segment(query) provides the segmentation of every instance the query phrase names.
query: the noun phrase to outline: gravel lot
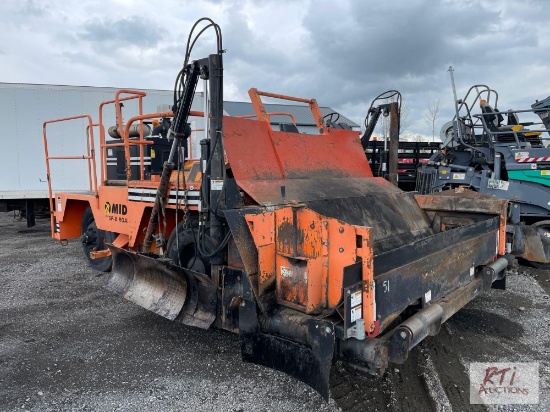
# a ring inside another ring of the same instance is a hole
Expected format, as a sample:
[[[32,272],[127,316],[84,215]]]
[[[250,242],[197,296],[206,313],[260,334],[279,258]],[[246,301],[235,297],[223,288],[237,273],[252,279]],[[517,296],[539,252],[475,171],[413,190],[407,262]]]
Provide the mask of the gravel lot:
[[[49,238],[49,221],[38,219],[36,227],[27,230],[25,221],[14,221],[12,213],[0,214],[0,409],[46,411],[70,410],[175,411],[248,411],[425,410],[479,411],[488,408],[469,404],[468,363],[472,361],[539,361],[541,370],[540,405],[490,406],[488,410],[550,410],[550,277],[548,272],[521,266],[520,274],[508,277],[508,291],[493,291],[475,300],[444,325],[439,335],[427,339],[413,351],[407,365],[393,365],[381,379],[367,376],[345,365],[336,364],[332,373],[332,398],[328,404],[315,392],[305,385],[281,373],[241,361],[237,336],[217,330],[204,331],[173,323],[114,296],[103,288],[108,276],[92,271],[85,263],[79,241],[74,241],[64,248]]]

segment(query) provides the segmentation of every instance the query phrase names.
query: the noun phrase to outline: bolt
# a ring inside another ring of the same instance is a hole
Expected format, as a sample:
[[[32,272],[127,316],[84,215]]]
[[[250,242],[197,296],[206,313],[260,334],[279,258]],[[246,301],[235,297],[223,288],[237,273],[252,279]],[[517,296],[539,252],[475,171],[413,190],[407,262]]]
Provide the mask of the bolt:
[[[349,290],[347,290],[347,295],[351,295],[351,291]]]
[[[340,247],[339,250],[340,253],[344,252],[344,248]]]
[[[325,329],[325,331],[327,334],[331,333],[331,328],[327,326]]]
[[[375,325],[373,324],[371,324],[370,327],[371,332],[374,331],[375,327]]]
[[[313,222],[310,226],[310,229],[314,229],[315,227],[314,223]]]
[[[339,228],[339,233],[343,233],[344,232],[344,228],[342,227]]]
[[[400,331],[400,336],[402,339],[406,339],[407,337],[407,336],[406,332],[402,331],[401,333]]]
[[[328,222],[327,221],[323,221],[323,224],[326,228],[328,226]]]

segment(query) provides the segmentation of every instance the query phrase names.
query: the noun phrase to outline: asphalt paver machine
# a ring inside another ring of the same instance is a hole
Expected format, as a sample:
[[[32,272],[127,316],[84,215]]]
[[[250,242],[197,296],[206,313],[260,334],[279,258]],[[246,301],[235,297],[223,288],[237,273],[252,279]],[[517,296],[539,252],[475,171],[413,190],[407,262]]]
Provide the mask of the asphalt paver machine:
[[[88,154],[80,156],[92,164],[89,193],[52,193],[52,237],[57,240],[80,239],[86,257],[93,268],[112,272],[107,288],[127,300],[168,319],[201,328],[215,327],[239,333],[242,359],[286,372],[307,383],[328,399],[330,369],[334,359],[342,359],[373,374],[382,373],[389,363],[404,363],[411,349],[427,336],[437,334],[440,325],[483,290],[505,287],[505,273],[514,256],[506,255],[507,200],[474,193],[466,197],[452,192],[410,196],[384,179],[373,177],[358,132],[326,125],[316,101],[249,90],[254,113],[248,117],[230,117],[223,114],[223,52],[220,28],[209,19],[201,19],[207,29],[214,30],[218,39],[215,53],[192,62],[189,55],[198,37],[190,35],[184,65],[177,77],[172,111],[137,115],[124,123],[119,111],[122,100],[147,98],[141,93],[128,90],[118,92],[113,102],[117,109],[116,141],[106,141],[102,118],[96,125],[89,116],[88,132],[100,128],[100,184],[94,181],[95,152],[91,136]],[[309,107],[318,129],[317,134],[305,134],[290,126],[281,131],[273,129],[261,97],[289,100]],[[166,140],[172,147],[161,169],[146,169],[154,140],[143,131],[142,122],[161,118],[166,126]],[[181,156],[192,132],[188,120],[191,115],[207,119],[206,138],[200,142],[202,155],[197,160]],[[126,169],[126,179],[110,179],[107,172],[108,149],[123,150],[117,161]],[[190,110],[198,83],[205,82],[205,112]],[[44,126],[47,164],[57,158],[48,154],[47,122]],[[138,137],[129,137],[133,126]]]

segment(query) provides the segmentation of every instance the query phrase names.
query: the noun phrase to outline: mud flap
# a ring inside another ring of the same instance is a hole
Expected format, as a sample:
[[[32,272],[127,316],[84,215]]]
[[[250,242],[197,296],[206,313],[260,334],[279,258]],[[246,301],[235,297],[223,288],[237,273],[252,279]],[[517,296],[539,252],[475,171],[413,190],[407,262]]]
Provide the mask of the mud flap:
[[[108,245],[113,260],[112,275],[106,286],[108,290],[144,308],[168,319],[177,321],[189,325],[207,329],[214,322],[216,315],[217,288],[209,278],[203,274],[176,266],[170,261],[132,252]]]
[[[256,305],[251,294],[251,289],[243,284],[245,298],[242,303],[239,312],[239,321],[241,352],[243,361],[266,366],[283,372],[301,381],[315,389],[328,402],[330,392],[329,387],[329,379],[334,351],[335,341],[334,327],[331,322],[313,319],[309,320],[307,325],[308,335],[308,345],[275,335],[261,332],[259,326],[256,309]]]

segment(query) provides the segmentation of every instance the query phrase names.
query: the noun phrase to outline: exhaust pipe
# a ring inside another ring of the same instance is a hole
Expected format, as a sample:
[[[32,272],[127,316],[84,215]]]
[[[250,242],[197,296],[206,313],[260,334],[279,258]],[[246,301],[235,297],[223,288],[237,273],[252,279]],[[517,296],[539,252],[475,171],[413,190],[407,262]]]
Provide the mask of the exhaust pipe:
[[[142,254],[131,252],[108,244],[113,260],[112,275],[106,286],[108,290],[144,308],[168,319],[204,329],[208,329],[215,319],[216,315],[217,291],[216,287],[208,277],[200,273],[174,265],[170,260],[158,259]]]
[[[411,349],[428,336],[433,336],[438,333],[442,324],[477,295],[481,291],[490,289],[493,282],[504,279],[506,269],[514,259],[514,255],[506,255],[505,257],[501,257],[485,267],[479,276],[469,283],[461,287],[437,302],[431,304],[406,320],[393,330],[388,341],[388,350],[390,362],[401,364],[405,362]]]

